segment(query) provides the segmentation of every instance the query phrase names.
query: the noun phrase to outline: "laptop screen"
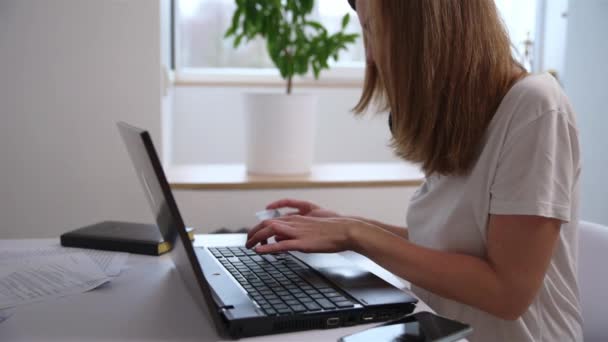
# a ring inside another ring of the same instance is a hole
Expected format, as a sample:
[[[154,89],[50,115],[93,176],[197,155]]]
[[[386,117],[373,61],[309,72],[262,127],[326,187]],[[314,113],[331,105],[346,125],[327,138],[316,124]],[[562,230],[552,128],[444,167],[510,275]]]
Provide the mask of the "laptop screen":
[[[209,314],[210,313],[217,328],[221,331],[221,321],[218,311],[214,309],[213,301],[210,289],[194,251],[193,247],[167,181],[159,159],[150,136],[148,132],[125,123],[117,123],[119,131],[126,146],[136,172],[156,219],[158,225],[166,241],[170,241],[174,245],[170,255],[187,289],[193,297],[198,305]]]
[[[173,245],[177,234],[177,228],[181,223],[181,218],[177,209],[171,210],[167,198],[171,194],[168,188],[168,184],[164,184],[158,179],[165,179],[164,174],[148,132],[124,123],[119,123],[118,128],[133,164],[139,180],[156,220],[157,225],[164,239]],[[162,188],[165,185],[166,189]]]

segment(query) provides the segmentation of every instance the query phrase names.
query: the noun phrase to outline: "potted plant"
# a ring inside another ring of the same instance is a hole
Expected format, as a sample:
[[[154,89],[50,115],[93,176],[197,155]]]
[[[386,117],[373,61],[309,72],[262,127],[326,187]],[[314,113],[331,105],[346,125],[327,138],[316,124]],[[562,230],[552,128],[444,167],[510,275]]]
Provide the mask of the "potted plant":
[[[231,24],[224,36],[233,38],[235,48],[256,37],[262,37],[266,42],[267,53],[287,84],[284,94],[268,94],[256,93],[246,94],[245,100],[247,128],[247,168],[250,173],[265,174],[304,174],[310,172],[313,160],[317,96],[304,94],[292,94],[293,79],[295,75],[305,75],[311,72],[317,80],[321,70],[329,68],[329,59],[338,60],[339,52],[355,41],[358,35],[344,32],[351,18],[348,13],[343,16],[341,28],[338,32],[330,34],[322,24],[310,18],[314,7],[314,0],[236,0],[236,9],[233,15]]]

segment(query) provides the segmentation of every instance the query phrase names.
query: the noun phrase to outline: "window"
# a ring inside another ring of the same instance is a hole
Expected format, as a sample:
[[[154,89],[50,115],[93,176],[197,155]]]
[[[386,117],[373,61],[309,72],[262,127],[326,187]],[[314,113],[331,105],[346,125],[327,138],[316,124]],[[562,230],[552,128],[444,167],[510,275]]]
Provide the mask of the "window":
[[[247,79],[248,83],[267,80],[269,76],[279,82],[278,74],[267,55],[264,40],[258,39],[234,49],[231,39],[224,39],[224,33],[228,27],[235,7],[234,0],[175,0],[175,64],[178,77],[190,75],[203,75],[204,79],[226,81]],[[515,56],[530,69],[533,69],[533,54],[525,55],[526,48],[531,52],[536,30],[536,2],[527,0],[496,0],[497,6],[510,33]],[[361,29],[356,15],[349,6],[346,0],[316,0],[313,15],[315,19],[323,23],[330,32],[334,32],[338,29],[342,16],[346,13],[351,13],[351,19],[347,31],[361,33]],[[342,51],[339,60],[332,69],[323,71],[321,78],[342,78],[347,74],[359,84],[363,75],[361,71],[364,65],[364,50],[361,36],[356,43],[351,45],[348,51]],[[194,77],[196,81],[202,77]]]
[[[536,71],[534,56],[538,55],[535,41],[540,41],[536,33],[538,7],[538,3],[545,0],[536,1],[524,0],[495,0],[496,4],[505,25],[508,30],[514,52],[514,56],[530,71]]]
[[[235,6],[234,0],[177,0],[177,7],[177,56],[177,65],[181,68],[273,68],[272,62],[267,55],[264,41],[260,39],[242,45],[237,49],[233,48],[232,39],[223,39],[224,34],[230,23]],[[346,13],[351,13],[351,19],[347,31],[360,33],[360,26],[354,12],[349,6],[347,1],[333,0],[329,1],[316,1],[313,13],[313,17],[323,23],[330,33],[338,30],[342,16]],[[343,51],[340,55],[340,63],[347,65],[363,66],[364,52],[361,37],[348,51]]]

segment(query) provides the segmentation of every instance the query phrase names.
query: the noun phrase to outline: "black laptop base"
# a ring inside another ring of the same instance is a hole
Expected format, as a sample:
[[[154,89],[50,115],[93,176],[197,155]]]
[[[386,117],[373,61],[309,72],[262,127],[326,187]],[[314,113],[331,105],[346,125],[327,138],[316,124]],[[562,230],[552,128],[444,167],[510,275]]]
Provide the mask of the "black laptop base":
[[[349,309],[325,313],[326,312],[298,314],[294,314],[282,316],[277,316],[270,320],[266,317],[238,320],[225,321],[225,329],[232,338],[240,338],[315,329],[323,329],[343,327],[378,322],[382,322],[394,319],[400,318],[413,312],[415,308],[415,304],[405,304],[379,309],[362,308],[358,309]]]
[[[263,335],[301,330],[334,328],[366,323],[379,322],[402,317],[412,312],[416,306],[412,303],[394,305],[368,306],[364,305],[351,296],[332,284],[289,253],[283,253],[271,255],[260,255],[243,247],[206,248],[266,315],[258,318],[236,319],[225,317],[226,330],[234,338]]]

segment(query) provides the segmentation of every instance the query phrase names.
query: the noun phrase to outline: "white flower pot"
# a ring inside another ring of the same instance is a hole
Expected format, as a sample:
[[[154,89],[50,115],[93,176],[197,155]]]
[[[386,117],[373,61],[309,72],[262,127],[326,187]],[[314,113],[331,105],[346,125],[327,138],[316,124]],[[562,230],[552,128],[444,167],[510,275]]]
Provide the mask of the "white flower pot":
[[[289,175],[309,173],[312,167],[314,152],[317,99],[316,95],[292,94],[271,94],[253,93],[245,95],[246,125],[246,152],[247,158],[246,165],[248,173],[255,174]]]

